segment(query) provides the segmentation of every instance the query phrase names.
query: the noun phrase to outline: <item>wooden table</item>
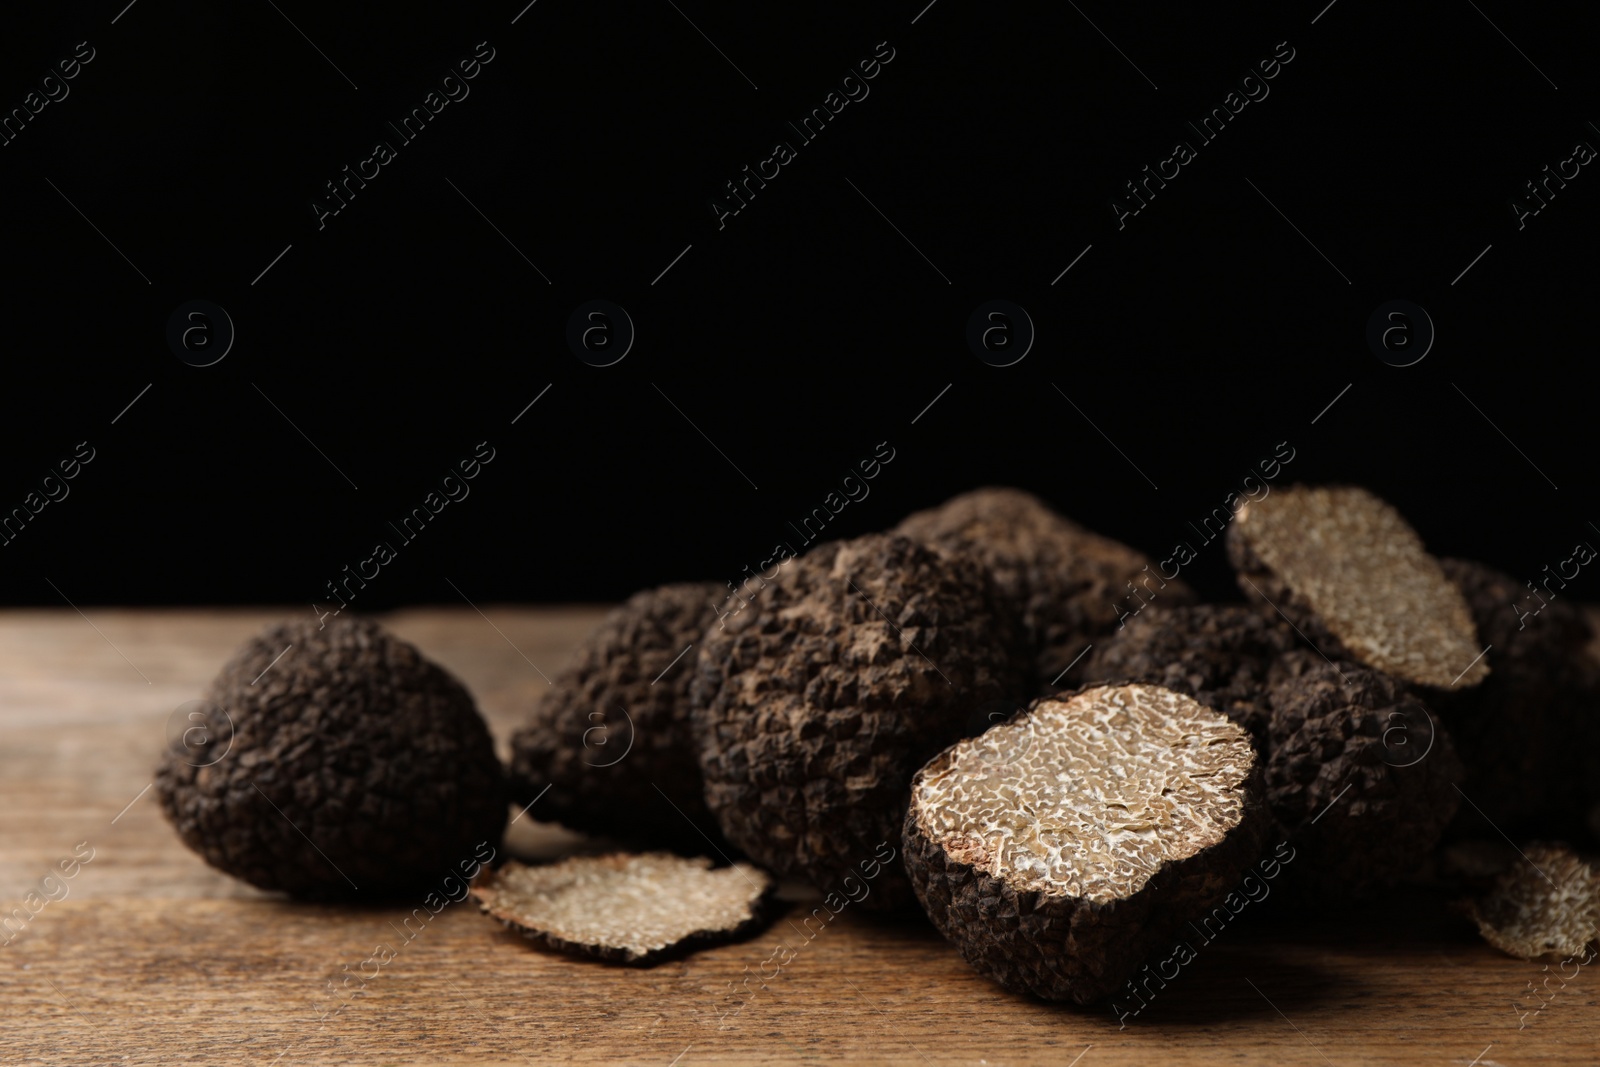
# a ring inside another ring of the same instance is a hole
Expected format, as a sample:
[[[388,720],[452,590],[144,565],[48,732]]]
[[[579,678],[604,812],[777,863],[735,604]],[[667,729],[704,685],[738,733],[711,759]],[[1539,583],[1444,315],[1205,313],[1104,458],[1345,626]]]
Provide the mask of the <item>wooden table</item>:
[[[1138,1065],[1151,1064],[1583,1064],[1600,1064],[1600,967],[1579,972],[1537,1013],[1527,985],[1547,977],[1540,966],[1500,956],[1429,898],[1401,895],[1358,917],[1270,908],[1229,928],[1122,1029],[1109,1011],[1071,1010],[1014,997],[973,973],[925,923],[881,924],[846,910],[809,943],[784,919],[757,937],[644,971],[570,959],[535,950],[465,904],[449,906],[334,1014],[326,984],[360,968],[407,909],[304,906],[258,892],[208,868],[176,840],[147,787],[170,712],[197,692],[237,644],[278,611],[17,611],[0,616],[0,911],[9,912],[54,864],[83,843],[94,852],[60,901],[48,903],[0,954],[0,1064],[541,1064],[559,1062],[674,1064],[795,1062]],[[602,614],[600,609],[485,608],[494,625],[471,609],[400,612],[385,620],[472,688],[502,745],[543,682],[525,657],[549,673]],[[523,818],[511,832],[511,851],[538,858],[585,845],[582,840]],[[783,937],[799,954],[748,999],[729,992],[769,956]]]

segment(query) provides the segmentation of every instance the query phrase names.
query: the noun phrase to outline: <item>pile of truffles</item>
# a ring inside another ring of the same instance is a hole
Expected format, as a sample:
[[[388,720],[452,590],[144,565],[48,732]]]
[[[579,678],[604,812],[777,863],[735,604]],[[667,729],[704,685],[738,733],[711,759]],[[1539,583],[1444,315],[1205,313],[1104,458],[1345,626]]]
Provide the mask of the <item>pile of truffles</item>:
[[[161,804],[184,841],[213,866],[261,887],[307,897],[410,894],[469,856],[496,855],[510,807],[643,851],[574,856],[556,863],[479,865],[470,891],[484,913],[544,948],[640,966],[753,933],[778,913],[778,880],[810,885],[834,914],[849,900],[864,915],[921,911],[975,969],[1012,991],[1083,1005],[1106,1000],[1189,925],[1220,913],[1259,864],[1303,899],[1337,907],[1409,881],[1479,893],[1459,908],[1493,946],[1524,959],[1595,950],[1600,941],[1600,873],[1578,850],[1600,835],[1600,641],[1595,612],[1558,600],[1530,622],[1517,581],[1477,562],[1435,559],[1396,509],[1361,488],[1289,486],[1235,508],[1225,541],[1243,600],[1208,604],[1137,551],[1080,527],[1018,489],[980,489],[910,516],[889,532],[819,545],[738,589],[741,611],[720,611],[725,589],[706,582],[641,591],[602,621],[512,736],[506,771],[467,689],[411,647],[367,621],[279,626],[246,646],[212,684],[204,733],[226,756],[202,759],[175,740],[157,775]],[[1466,862],[1503,836],[1525,845],[1512,861]]]

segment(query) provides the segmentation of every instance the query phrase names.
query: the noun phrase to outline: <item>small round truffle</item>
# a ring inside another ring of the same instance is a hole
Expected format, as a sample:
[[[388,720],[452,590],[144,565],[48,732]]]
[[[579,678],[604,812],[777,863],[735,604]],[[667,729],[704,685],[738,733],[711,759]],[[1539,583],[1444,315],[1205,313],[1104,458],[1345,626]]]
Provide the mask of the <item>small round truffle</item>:
[[[984,570],[968,557],[947,557],[902,536],[874,535],[818,546],[794,562],[724,626],[708,629],[693,688],[693,715],[708,803],[727,838],[757,862],[782,876],[806,879],[827,892],[897,838],[911,777],[927,758],[962,735],[974,709],[1016,692],[1014,633]],[[866,910],[894,910],[912,899],[901,868],[885,869],[860,907]]]
[[[1479,563],[1463,560],[1443,560],[1444,571],[1465,593],[1492,672],[1480,687],[1442,693],[1438,702],[1467,770],[1462,789],[1471,802],[1459,811],[1453,833],[1464,836],[1498,833],[1583,833],[1584,767],[1592,760],[1596,705],[1585,682],[1586,645],[1592,635],[1580,607],[1561,598],[1545,602],[1512,577]]]
[[[1311,650],[1297,650],[1277,659],[1270,676],[1269,758],[1266,769],[1267,795],[1275,818],[1305,857],[1295,864],[1296,881],[1309,896],[1331,901],[1367,896],[1415,872],[1436,846],[1459,803],[1460,762],[1439,717],[1397,679],[1353,663],[1330,663]]]
[[[1149,602],[1175,605],[1195,601],[1193,590],[1177,579],[1162,580],[1145,555],[1130,547],[1090,531],[1053,511],[1038,498],[1019,489],[990,487],[958,495],[938,507],[909,515],[893,531],[941,550],[972,555],[989,570],[1007,607],[1022,624],[1023,636],[1038,679],[1049,684],[1057,679],[1089,645],[1116,629],[1119,618]]]
[[[1259,857],[1269,820],[1262,798],[1259,760],[1245,730],[1186,695],[1151,685],[1094,686],[1064,698],[1041,698],[1023,716],[947,748],[916,775],[904,824],[904,859],[918,897],[936,927],[957,946],[968,963],[1010,990],[1087,1005],[1112,993],[1179,930],[1223,900]]]
[[[1472,902],[1469,910],[1485,940],[1508,955],[1531,960],[1592,962],[1600,936],[1600,875],[1567,845],[1556,843],[1530,843],[1523,851],[1523,859],[1509,865],[1487,895]]]
[[[708,857],[685,858],[668,853],[618,854],[573,857],[551,865],[532,867],[513,862],[482,872],[470,890],[483,912],[545,947],[564,952],[638,966],[649,966],[698,948],[741,938],[755,930],[765,919],[775,883],[765,872],[745,864],[713,869]]]
[[[1204,705],[1222,712],[1250,733],[1261,749],[1270,715],[1266,698],[1267,675],[1274,659],[1298,645],[1293,629],[1268,607],[1223,604],[1153,608],[1102,641],[1088,659],[1083,675],[1084,682],[1130,681],[1156,684],[1190,695]]]
[[[689,717],[689,688],[707,627],[715,621],[722,590],[711,582],[669,585],[637,594],[606,616],[536,705],[528,722],[512,738],[511,779],[520,804],[537,803],[529,814],[585,832],[698,852],[721,840],[707,807]]]
[[[403,893],[432,882],[487,843],[498,846],[508,813],[503,777],[489,731],[467,690],[445,671],[370,620],[340,617],[320,626],[308,619],[277,624],[246,644],[224,667],[208,690],[202,728],[212,741],[200,760],[178,738],[164,753],[156,777],[159,802],[183,841],[213,866],[258,887],[307,897],[382,896]]]
[[[1324,654],[1333,659],[1351,659],[1409,683],[1437,688],[1476,685],[1489,673],[1464,596],[1424,548],[1421,539],[1392,506],[1360,488],[1290,486],[1241,507],[1226,536],[1229,555],[1245,595],[1264,598],[1284,612]]]

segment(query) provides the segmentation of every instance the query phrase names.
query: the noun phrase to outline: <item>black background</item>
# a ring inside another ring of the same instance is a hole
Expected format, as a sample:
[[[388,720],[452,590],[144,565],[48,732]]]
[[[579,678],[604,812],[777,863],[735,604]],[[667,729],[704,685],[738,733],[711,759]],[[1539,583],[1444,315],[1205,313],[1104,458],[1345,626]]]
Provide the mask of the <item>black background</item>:
[[[896,456],[827,530],[854,536],[982,483],[1026,486],[1084,524],[1162,556],[1284,441],[1295,453],[1279,481],[1360,482],[1399,505],[1437,553],[1479,557],[1528,579],[1596,534],[1591,255],[1600,182],[1587,166],[1520,232],[1507,202],[1595,130],[1593,30],[1571,7],[1487,3],[1156,5],[811,4],[783,6],[690,2],[309,6],[295,0],[218,5],[123,0],[63,6],[0,37],[0,106],[9,111],[84,39],[97,55],[0,155],[7,269],[0,509],[18,507],[57,461],[88,440],[96,458],[0,552],[0,599],[15,604],[309,603],[383,538],[400,551],[352,605],[369,610],[416,602],[612,600],[668,579],[737,579],[825,497],[884,441]],[[707,201],[777,141],[883,40],[895,56],[826,130],[720,231]],[[1121,231],[1109,201],[1177,140],[1282,40],[1295,59]],[[320,232],[310,205],[345,164],[353,166],[481,40],[496,57]],[[1388,367],[1364,343],[1367,315],[1397,297],[1426,307],[1439,339],[1417,366]],[[1039,337],[1020,364],[992,368],[966,348],[967,315],[993,297],[1025,306]],[[226,360],[194,369],[166,347],[167,316],[191,298],[225,306],[239,333]],[[639,335],[624,361],[589,367],[564,342],[568,313],[594,297],[625,306]],[[387,527],[483,440],[496,457],[411,545]],[[1184,575],[1213,597],[1233,594],[1221,546],[1208,546]]]

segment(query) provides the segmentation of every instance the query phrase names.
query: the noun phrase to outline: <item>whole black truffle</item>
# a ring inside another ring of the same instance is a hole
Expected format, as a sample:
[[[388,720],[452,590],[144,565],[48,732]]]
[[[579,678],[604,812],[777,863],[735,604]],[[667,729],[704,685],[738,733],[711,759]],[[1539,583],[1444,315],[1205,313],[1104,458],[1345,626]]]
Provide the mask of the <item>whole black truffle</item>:
[[[1415,872],[1436,846],[1461,799],[1456,786],[1463,771],[1440,717],[1395,678],[1350,662],[1330,663],[1311,650],[1296,650],[1277,659],[1270,676],[1269,758],[1266,769],[1267,794],[1274,816],[1304,858],[1294,864],[1295,881],[1311,896],[1332,900],[1366,896]]]
[[[1153,607],[1098,644],[1083,669],[1084,682],[1134,681],[1155,684],[1193,696],[1203,705],[1222,712],[1252,735],[1260,749],[1266,737],[1269,712],[1266,694],[1268,672],[1274,658],[1296,647],[1298,640],[1292,628],[1270,608],[1242,605],[1195,605],[1163,609]]]
[[[712,583],[670,585],[637,594],[606,616],[536,705],[529,720],[512,738],[511,779],[520,804],[538,801],[530,814],[586,832],[701,851],[708,837],[718,840],[717,825],[705,805],[702,780],[690,725],[688,692],[707,626],[715,621],[722,591]]]
[[[893,531],[947,552],[970,554],[988,568],[1009,611],[1021,622],[1026,653],[1033,659],[1036,679],[1053,684],[1092,642],[1116,629],[1120,619],[1148,602],[1172,605],[1192,602],[1196,597],[1186,584],[1176,579],[1163,580],[1143,553],[1088,530],[1058,514],[1033,495],[1013,488],[983,488],[954,497],[939,507],[911,514]]]
[[[1087,1004],[1116,992],[1156,950],[1169,946],[1175,934],[1228,897],[1259,857],[1270,820],[1262,799],[1260,762],[1247,733],[1226,717],[1175,691],[1137,684],[1091,687],[1070,696],[1037,700],[1025,714],[945,750],[915,776],[904,824],[904,860],[918,898],[934,924],[973,967],[1013,991]]]
[[[489,732],[468,691],[450,675],[372,621],[341,617],[320,628],[311,619],[278,624],[247,643],[224,667],[207,692],[204,730],[207,742],[199,753],[178,737],[162,756],[156,779],[161,806],[185,843],[214,867],[264,889],[311,897],[396,894],[435,882],[473,854],[481,842],[498,845],[507,816],[507,794]]]
[[[947,557],[902,536],[875,535],[820,545],[794,562],[723,627],[708,630],[693,685],[693,716],[708,804],[728,839],[767,869],[830,889],[898,837],[911,777],[927,758],[962,734],[974,710],[986,702],[1015,694],[1014,633],[983,568],[967,557]],[[898,865],[883,871],[859,907],[887,911],[910,901],[909,887]]]

